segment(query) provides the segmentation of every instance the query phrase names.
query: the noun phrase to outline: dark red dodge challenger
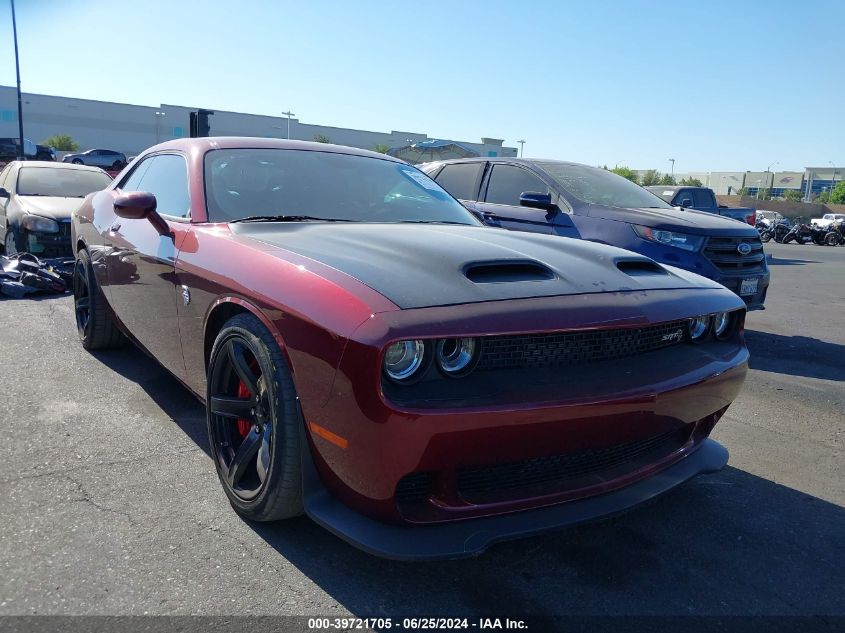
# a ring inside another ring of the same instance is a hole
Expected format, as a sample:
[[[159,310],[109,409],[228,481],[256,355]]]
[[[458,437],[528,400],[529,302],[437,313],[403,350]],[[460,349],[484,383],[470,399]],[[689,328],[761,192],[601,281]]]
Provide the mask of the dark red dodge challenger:
[[[405,560],[477,555],[493,542],[586,521],[628,509],[701,473],[723,468],[728,452],[707,436],[740,390],[747,368],[743,301],[721,285],[621,249],[578,240],[488,228],[422,172],[389,156],[332,145],[249,138],[178,139],[153,147],[134,160],[105,191],[90,195],[73,218],[72,235],[76,253],[74,296],[79,335],[85,349],[116,347],[127,338],[143,348],[206,404],[211,453],[223,487],[237,513],[263,522],[305,514],[342,538],[373,554]]]

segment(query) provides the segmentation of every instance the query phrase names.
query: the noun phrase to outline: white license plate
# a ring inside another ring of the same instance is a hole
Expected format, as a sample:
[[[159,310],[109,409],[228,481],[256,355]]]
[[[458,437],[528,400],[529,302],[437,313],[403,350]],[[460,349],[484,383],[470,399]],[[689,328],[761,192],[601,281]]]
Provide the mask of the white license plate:
[[[758,283],[758,278],[754,278],[752,279],[746,279],[742,280],[739,291],[739,295],[743,296],[748,295],[752,295],[757,293]]]

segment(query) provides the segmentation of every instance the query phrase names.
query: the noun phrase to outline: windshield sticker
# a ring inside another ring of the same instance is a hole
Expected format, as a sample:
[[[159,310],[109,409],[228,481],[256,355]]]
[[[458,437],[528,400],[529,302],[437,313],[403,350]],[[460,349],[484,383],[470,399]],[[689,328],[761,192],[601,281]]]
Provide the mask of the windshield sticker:
[[[431,179],[423,174],[413,170],[400,168],[400,172],[420,186],[431,191],[440,192],[441,188]]]

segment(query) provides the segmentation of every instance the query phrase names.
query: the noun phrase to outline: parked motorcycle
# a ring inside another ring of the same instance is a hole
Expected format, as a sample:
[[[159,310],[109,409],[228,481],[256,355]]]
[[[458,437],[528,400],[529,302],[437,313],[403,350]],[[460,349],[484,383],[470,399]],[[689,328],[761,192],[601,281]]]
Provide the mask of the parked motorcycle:
[[[783,237],[782,242],[785,244],[789,243],[793,241],[799,244],[803,244],[809,241],[813,241],[813,231],[809,225],[803,224],[795,224]]]
[[[773,233],[773,239],[777,242],[782,243],[786,235],[789,234],[793,227],[791,227],[787,220],[781,220],[774,226]]]
[[[769,223],[765,222],[760,219],[757,219],[755,227],[758,231],[760,238],[763,243],[769,242],[774,236],[774,229]]]
[[[825,245],[832,246],[845,245],[845,222],[839,221],[830,225],[824,238]]]

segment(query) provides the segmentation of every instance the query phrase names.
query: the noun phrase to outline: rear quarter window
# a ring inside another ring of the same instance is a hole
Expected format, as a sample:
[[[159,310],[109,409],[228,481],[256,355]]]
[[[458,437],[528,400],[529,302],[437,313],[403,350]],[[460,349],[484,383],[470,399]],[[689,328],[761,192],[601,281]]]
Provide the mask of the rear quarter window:
[[[445,165],[435,179],[437,183],[454,197],[459,199],[476,201],[484,164],[484,162]]]

